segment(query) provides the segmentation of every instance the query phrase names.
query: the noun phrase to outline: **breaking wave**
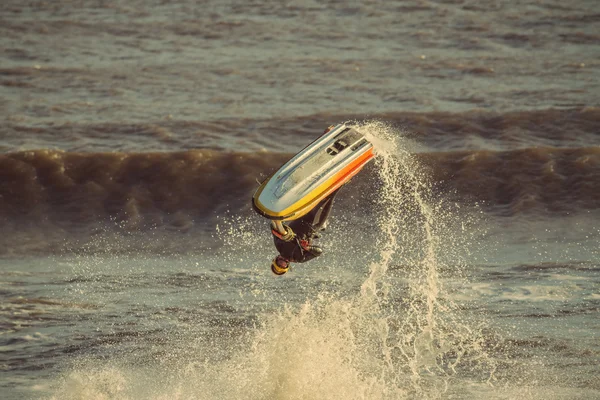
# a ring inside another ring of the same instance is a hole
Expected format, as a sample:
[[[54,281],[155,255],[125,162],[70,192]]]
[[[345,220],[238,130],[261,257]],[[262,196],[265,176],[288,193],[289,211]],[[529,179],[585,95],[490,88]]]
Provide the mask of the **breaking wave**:
[[[9,219],[20,217],[50,219],[55,218],[80,224],[112,216],[129,221],[132,225],[175,223],[178,215],[202,220],[227,209],[242,210],[248,206],[248,199],[260,180],[287,160],[292,154],[263,152],[247,153],[204,150],[164,153],[79,153],[47,150],[0,154],[0,218]],[[417,153],[414,157],[430,170],[433,189],[449,195],[457,201],[482,203],[503,213],[512,214],[529,211],[573,211],[598,208],[600,188],[600,147],[572,148],[547,148],[542,147],[505,151],[465,151]],[[370,167],[365,178],[348,190],[360,190],[374,182],[377,171]]]

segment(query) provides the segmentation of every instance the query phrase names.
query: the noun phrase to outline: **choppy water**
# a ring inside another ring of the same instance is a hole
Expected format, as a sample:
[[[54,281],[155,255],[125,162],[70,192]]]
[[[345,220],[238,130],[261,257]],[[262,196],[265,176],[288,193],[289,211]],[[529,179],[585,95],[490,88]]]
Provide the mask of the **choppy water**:
[[[115,1],[3,2],[0,8],[0,219],[0,361],[2,398],[87,399],[450,399],[592,399],[600,397],[600,208],[600,142],[598,5],[594,1],[558,2],[311,2]],[[322,239],[325,255],[278,278],[267,267],[274,254],[267,223],[252,212],[249,199],[257,183],[318,135],[326,125],[352,120],[375,141],[378,157],[338,195],[329,230]]]

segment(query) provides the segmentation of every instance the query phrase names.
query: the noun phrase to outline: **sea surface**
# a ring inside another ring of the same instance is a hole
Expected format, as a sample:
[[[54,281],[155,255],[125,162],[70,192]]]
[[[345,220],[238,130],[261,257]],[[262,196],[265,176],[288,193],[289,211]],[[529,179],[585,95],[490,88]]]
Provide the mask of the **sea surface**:
[[[0,12],[0,399],[184,400],[191,399],[600,399],[600,6],[597,0],[300,1],[2,0]],[[341,191],[321,240],[324,255],[277,278],[268,267],[275,254],[268,222],[252,211],[250,198],[260,182],[332,124],[352,123],[375,144],[376,158]]]

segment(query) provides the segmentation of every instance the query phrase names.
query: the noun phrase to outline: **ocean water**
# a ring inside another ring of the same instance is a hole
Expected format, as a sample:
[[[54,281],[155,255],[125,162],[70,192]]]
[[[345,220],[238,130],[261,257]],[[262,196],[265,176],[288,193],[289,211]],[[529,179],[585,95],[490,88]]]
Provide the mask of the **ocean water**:
[[[7,1],[0,6],[0,277],[0,399],[600,399],[600,62],[599,8],[595,1],[404,1],[400,2],[154,1]],[[377,156],[337,197],[330,224],[321,239],[324,255],[277,278],[268,266],[275,253],[267,221],[251,211],[250,199],[258,183],[333,123],[352,123],[373,141]]]

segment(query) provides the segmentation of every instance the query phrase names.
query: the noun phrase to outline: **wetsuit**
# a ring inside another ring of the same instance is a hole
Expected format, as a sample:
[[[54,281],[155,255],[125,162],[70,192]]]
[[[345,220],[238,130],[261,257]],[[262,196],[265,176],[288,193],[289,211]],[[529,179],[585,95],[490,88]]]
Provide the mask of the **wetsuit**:
[[[312,245],[312,240],[319,237],[318,232],[325,228],[333,203],[337,191],[323,200],[312,210],[304,216],[285,225],[286,229],[291,228],[294,234],[294,236],[288,240],[283,236],[273,230],[274,243],[281,256],[292,262],[303,263],[321,255],[322,250],[319,246]]]

